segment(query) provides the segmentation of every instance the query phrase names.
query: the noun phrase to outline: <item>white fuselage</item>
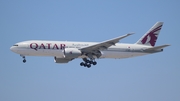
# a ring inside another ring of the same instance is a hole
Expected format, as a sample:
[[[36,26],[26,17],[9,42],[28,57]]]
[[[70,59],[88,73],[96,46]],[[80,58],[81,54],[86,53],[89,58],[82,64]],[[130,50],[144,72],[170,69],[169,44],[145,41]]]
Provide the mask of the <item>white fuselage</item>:
[[[31,40],[33,41],[28,41],[20,42],[12,46],[11,49],[12,51],[21,55],[28,56],[51,56],[61,58],[65,57],[64,56],[64,48],[76,48],[78,49],[89,46],[96,44],[98,43],[96,42],[77,42],[59,41],[47,41]],[[141,45],[135,44],[127,44],[117,43],[116,45],[112,46],[107,49],[101,51],[101,55],[102,54],[99,58],[117,58],[117,59],[121,58],[125,58],[139,56],[149,54],[153,52],[144,52],[145,49],[153,47],[151,46]],[[77,58],[82,58],[87,56],[82,55]]]
[[[97,58],[112,58],[116,59],[127,58],[132,57],[145,55],[153,53],[162,52],[164,47],[170,46],[166,44],[165,45],[155,46],[157,39],[163,24],[163,22],[157,22],[154,26],[147,31],[136,43],[132,44],[117,43],[121,40],[133,34],[134,33],[130,33],[120,36],[107,40],[100,42],[83,42],[63,41],[47,41],[37,40],[25,41],[17,43],[10,48],[11,50],[12,51],[18,54],[20,54],[23,59],[24,64],[26,61],[25,56],[49,56],[54,57],[54,62],[57,63],[67,63],[72,60],[78,58],[82,58],[83,62],[80,63],[80,66],[89,67],[90,69],[91,65],[95,65],[98,63],[94,60]]]

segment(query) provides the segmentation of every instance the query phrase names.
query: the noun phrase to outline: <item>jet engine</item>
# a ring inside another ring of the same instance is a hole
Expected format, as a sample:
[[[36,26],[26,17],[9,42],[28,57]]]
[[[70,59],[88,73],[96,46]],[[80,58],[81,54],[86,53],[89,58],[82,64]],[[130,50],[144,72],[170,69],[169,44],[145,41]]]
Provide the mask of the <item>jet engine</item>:
[[[64,57],[67,58],[76,58],[80,56],[81,56],[82,52],[80,50],[76,48],[65,48],[64,51]]]

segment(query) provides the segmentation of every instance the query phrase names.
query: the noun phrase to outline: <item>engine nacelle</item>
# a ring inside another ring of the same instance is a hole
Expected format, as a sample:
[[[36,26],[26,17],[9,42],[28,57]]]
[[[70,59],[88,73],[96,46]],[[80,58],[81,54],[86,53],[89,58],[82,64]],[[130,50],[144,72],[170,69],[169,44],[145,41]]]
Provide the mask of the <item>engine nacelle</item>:
[[[65,48],[64,50],[64,54],[65,58],[76,58],[80,56],[81,56],[82,52],[78,49],[76,48]]]
[[[54,62],[57,63],[67,63],[73,59],[60,58],[58,58],[54,57]]]

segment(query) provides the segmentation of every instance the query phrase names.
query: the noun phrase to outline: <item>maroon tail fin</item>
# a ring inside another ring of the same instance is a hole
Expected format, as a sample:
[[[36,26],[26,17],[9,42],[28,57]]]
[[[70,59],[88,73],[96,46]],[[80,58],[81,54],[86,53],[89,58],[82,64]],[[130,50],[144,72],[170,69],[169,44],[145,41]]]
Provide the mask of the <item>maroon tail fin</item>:
[[[158,36],[163,25],[163,22],[157,22],[154,26],[147,31],[146,34],[145,34],[135,43],[137,44],[141,44],[151,46],[155,46],[155,44],[157,40]]]

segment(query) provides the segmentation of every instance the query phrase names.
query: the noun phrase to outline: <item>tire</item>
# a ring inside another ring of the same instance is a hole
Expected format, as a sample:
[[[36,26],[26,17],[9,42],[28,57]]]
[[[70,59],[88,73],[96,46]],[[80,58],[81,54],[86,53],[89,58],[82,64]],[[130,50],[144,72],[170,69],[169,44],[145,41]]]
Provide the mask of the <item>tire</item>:
[[[96,65],[98,63],[95,61],[94,60],[93,65]]]
[[[81,61],[80,66],[84,66],[84,63],[82,62]]]
[[[84,63],[84,67],[87,67],[88,64],[86,63]]]
[[[93,64],[93,61],[88,62],[91,64]]]
[[[88,64],[87,67],[90,68],[91,66],[91,64]]]
[[[91,61],[87,60],[86,59],[86,63],[89,63]]]
[[[24,59],[23,62],[24,63],[27,61]]]

